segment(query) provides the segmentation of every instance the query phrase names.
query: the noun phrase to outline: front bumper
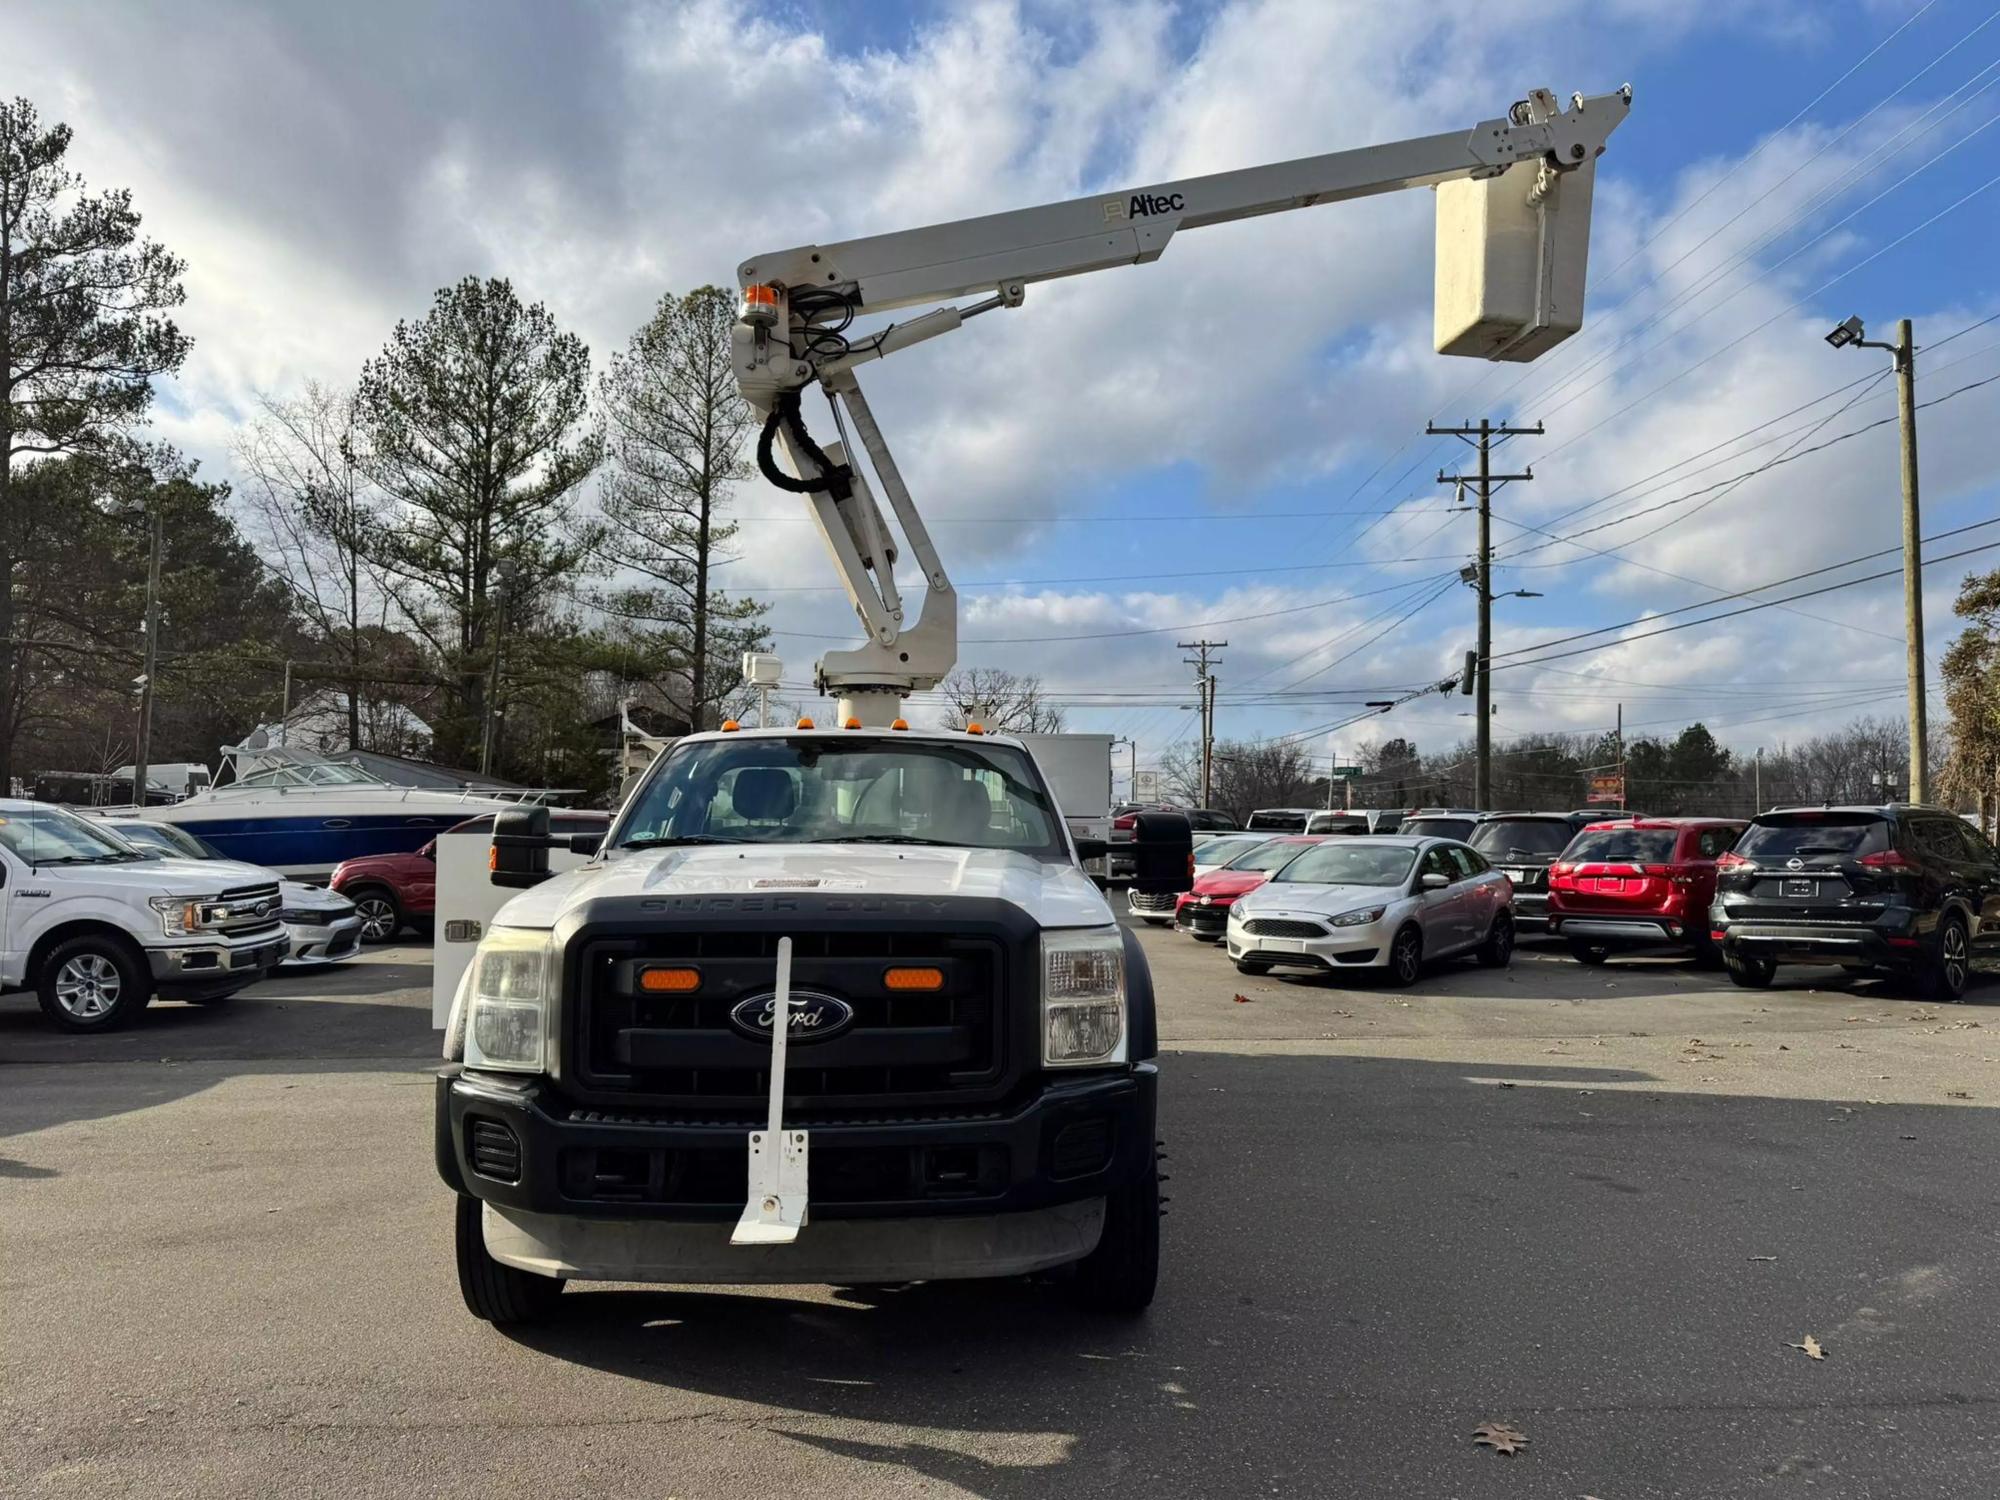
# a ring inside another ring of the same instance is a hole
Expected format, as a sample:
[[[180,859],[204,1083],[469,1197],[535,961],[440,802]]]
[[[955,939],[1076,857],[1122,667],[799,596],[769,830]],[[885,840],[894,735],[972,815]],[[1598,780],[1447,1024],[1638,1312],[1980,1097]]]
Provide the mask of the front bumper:
[[[1135,889],[1127,895],[1128,910],[1134,916],[1157,921],[1173,921],[1178,898],[1177,893],[1143,893]]]
[[[288,922],[284,924],[290,946],[284,962],[305,965],[320,965],[342,961],[353,956],[359,949],[362,924],[358,915],[354,915],[350,915],[317,922]]]
[[[1378,922],[1329,930],[1322,938],[1281,938],[1249,934],[1241,922],[1228,928],[1225,945],[1232,960],[1250,959],[1271,964],[1325,970],[1352,968],[1379,968],[1387,966],[1391,935],[1388,922]]]
[[[275,967],[284,960],[291,944],[282,928],[254,939],[237,941],[223,938],[146,949],[153,980],[162,987],[175,988],[238,980]]]
[[[1022,1102],[989,1111],[828,1123],[787,1120],[810,1131],[809,1190],[811,1221],[1002,1217],[1087,1202],[1143,1179],[1154,1160],[1157,1069],[1149,1062],[1108,1074],[1052,1078]],[[437,1170],[448,1185],[506,1211],[570,1219],[732,1224],[741,1212],[748,1181],[748,1132],[759,1127],[572,1107],[546,1078],[519,1078],[449,1067],[439,1074],[436,1097]]]
[[[1186,902],[1178,907],[1175,914],[1175,925],[1177,929],[1204,940],[1222,939],[1226,929],[1229,907],[1225,905],[1202,906]]]

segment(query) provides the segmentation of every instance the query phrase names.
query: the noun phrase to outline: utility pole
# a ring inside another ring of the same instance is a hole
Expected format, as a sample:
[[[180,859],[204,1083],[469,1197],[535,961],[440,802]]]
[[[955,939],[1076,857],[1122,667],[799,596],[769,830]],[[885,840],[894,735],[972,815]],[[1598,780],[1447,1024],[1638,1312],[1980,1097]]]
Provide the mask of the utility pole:
[[[1532,469],[1519,474],[1492,474],[1490,461],[1492,449],[1513,436],[1543,435],[1542,423],[1529,428],[1496,425],[1483,417],[1476,426],[1441,427],[1427,422],[1427,436],[1452,435],[1477,447],[1478,467],[1476,478],[1440,472],[1436,480],[1462,488],[1469,482],[1476,486],[1478,510],[1478,556],[1472,583],[1478,596],[1478,668],[1476,682],[1476,762],[1474,803],[1481,810],[1491,810],[1491,607],[1494,597],[1491,584],[1491,496],[1496,485],[1533,480]]]
[[[133,807],[143,808],[149,776],[150,739],[157,667],[158,609],[162,540],[162,515],[155,503],[151,508],[150,551],[146,597],[145,638],[133,777]]]
[[[1900,428],[1900,451],[1909,735],[1908,797],[1913,803],[1927,802],[1927,720],[1919,501],[1919,476],[1915,418],[1914,357],[1916,350],[1911,319],[1898,320],[1894,342],[1867,340],[1862,319],[1853,316],[1826,335],[1826,341],[1835,348],[1851,346],[1887,350],[1891,354],[1897,381]]]
[[[1759,746],[1755,753],[1753,764],[1753,817],[1762,811],[1763,803],[1761,788],[1761,766],[1762,750]]]
[[[1214,729],[1215,677],[1211,671],[1211,653],[1228,648],[1228,641],[1215,642],[1203,639],[1192,642],[1177,642],[1179,649],[1195,652],[1195,656],[1183,659],[1185,663],[1196,667],[1196,683],[1199,695],[1198,702],[1201,718],[1202,751],[1201,756],[1201,806],[1211,806]]]

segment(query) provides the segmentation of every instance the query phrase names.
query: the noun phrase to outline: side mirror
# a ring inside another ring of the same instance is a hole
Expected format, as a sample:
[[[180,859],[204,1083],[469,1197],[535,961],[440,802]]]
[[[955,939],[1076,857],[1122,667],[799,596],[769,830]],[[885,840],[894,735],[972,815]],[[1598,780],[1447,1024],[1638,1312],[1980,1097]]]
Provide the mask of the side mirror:
[[[1178,894],[1189,889],[1193,882],[1193,846],[1191,826],[1185,817],[1176,813],[1141,813],[1135,817],[1134,842],[1130,847],[1134,862],[1133,891],[1148,895]]]
[[[1449,877],[1441,873],[1430,872],[1423,874],[1420,878],[1420,888],[1424,890],[1439,890],[1447,888],[1451,883]]]
[[[549,812],[545,805],[506,808],[496,814],[489,858],[491,884],[502,887],[525,888],[538,884],[549,877]]]
[[[600,830],[570,834],[568,845],[569,851],[587,858],[595,855],[601,848],[606,834]]]

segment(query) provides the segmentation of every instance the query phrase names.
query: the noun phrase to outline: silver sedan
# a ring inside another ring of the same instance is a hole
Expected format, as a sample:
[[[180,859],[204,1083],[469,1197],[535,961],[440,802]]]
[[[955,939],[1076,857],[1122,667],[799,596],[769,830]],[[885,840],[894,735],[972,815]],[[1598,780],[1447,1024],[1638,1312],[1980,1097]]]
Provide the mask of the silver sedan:
[[[1350,968],[1384,971],[1396,985],[1414,984],[1427,961],[1472,952],[1485,966],[1502,967],[1510,961],[1515,938],[1511,882],[1470,848],[1452,839],[1385,835],[1359,839],[1337,839],[1309,846],[1258,888],[1234,901],[1225,933],[1225,947],[1241,972],[1256,974],[1281,965],[1331,973]]]

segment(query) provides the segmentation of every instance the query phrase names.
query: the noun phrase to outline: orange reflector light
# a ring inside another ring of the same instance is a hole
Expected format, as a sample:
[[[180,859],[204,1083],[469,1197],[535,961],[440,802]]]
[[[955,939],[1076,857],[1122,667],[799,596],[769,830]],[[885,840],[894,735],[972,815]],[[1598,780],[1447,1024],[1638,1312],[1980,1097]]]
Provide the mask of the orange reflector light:
[[[908,722],[900,717],[892,721],[891,729],[898,731],[907,731],[909,727]]]
[[[645,968],[639,975],[639,988],[646,993],[687,993],[698,989],[702,981],[698,969],[681,967]]]
[[[984,731],[983,724],[976,722],[969,722],[966,728],[966,733],[974,735],[983,735]]]
[[[815,728],[814,721],[809,717],[800,717],[795,727],[800,730],[811,730]]]
[[[891,991],[935,991],[943,988],[944,976],[941,969],[933,967],[893,967],[884,972],[884,986]]]
[[[848,730],[858,730],[863,726],[858,718],[850,717],[844,723],[843,727]]]
[[[777,290],[769,284],[751,284],[743,289],[742,297],[745,306],[761,306],[775,308],[777,301]]]
[[[488,862],[487,860],[489,871],[497,871],[499,867],[498,860],[497,847],[489,845]]]
[[[720,726],[721,732],[737,732],[740,728],[739,722],[733,719],[725,719]]]

